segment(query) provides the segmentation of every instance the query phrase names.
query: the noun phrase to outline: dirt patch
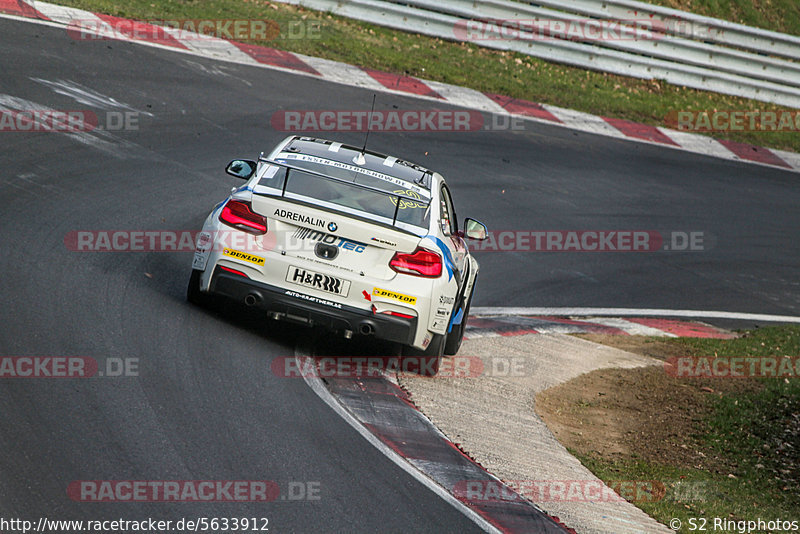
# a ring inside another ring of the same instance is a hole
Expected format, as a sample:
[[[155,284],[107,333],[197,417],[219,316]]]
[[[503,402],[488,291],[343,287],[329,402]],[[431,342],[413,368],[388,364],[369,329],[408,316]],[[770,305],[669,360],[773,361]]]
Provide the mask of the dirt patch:
[[[665,360],[672,357],[688,356],[685,348],[675,344],[667,339],[663,339],[640,336],[612,335],[602,334],[577,334],[576,337],[629,352],[646,356],[661,360]]]
[[[703,421],[711,413],[714,397],[731,392],[759,391],[763,386],[759,381],[750,379],[725,380],[702,378],[694,379],[678,378],[668,375],[661,364],[646,368],[597,370],[540,393],[536,398],[536,411],[563,445],[579,454],[610,461],[640,460],[678,467],[729,473],[732,467],[710,453],[696,437],[706,431]],[[580,336],[596,342],[598,337],[609,338],[609,344],[621,349],[663,360],[669,357],[682,355],[680,347],[636,336]]]

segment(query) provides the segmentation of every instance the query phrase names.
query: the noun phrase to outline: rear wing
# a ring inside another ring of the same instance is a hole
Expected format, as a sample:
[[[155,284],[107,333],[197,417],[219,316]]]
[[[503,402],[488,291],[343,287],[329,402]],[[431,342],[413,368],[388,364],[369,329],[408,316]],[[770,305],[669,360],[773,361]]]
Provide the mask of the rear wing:
[[[264,196],[278,197],[331,211],[340,212],[386,225],[418,235],[427,233],[429,227],[431,203],[430,199],[423,198],[414,191],[414,184],[408,184],[405,189],[402,182],[393,182],[399,189],[389,191],[337,177],[327,175],[301,167],[260,158],[258,172],[259,179],[253,188],[253,194]]]

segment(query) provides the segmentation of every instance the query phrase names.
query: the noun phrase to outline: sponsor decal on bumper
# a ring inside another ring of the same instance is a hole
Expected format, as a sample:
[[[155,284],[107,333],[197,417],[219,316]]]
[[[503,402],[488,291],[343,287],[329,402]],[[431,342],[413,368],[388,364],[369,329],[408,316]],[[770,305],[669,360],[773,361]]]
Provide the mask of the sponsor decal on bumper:
[[[387,298],[399,301],[411,305],[415,305],[418,298],[375,287],[372,292],[372,295],[380,297]]]
[[[293,266],[287,271],[286,281],[295,284],[347,297],[349,292],[350,282],[332,276],[319,273],[309,270]]]
[[[257,256],[243,252],[227,248],[223,249],[223,256],[231,257],[242,260],[259,265],[264,265],[265,259],[259,256]]]
[[[341,304],[311,296],[296,292],[291,290],[285,291],[285,295],[318,304],[335,308],[339,309],[343,308]]]

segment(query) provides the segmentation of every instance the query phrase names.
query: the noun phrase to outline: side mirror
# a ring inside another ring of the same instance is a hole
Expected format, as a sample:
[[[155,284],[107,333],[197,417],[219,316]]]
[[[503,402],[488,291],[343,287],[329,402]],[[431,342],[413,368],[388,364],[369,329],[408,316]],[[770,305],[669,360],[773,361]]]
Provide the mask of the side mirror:
[[[464,224],[465,232],[465,236],[470,239],[481,240],[485,240],[488,235],[488,230],[484,224],[476,220],[470,218],[466,218]]]
[[[226,173],[233,176],[246,180],[250,178],[255,173],[257,165],[256,162],[248,160],[232,160],[226,168]]]

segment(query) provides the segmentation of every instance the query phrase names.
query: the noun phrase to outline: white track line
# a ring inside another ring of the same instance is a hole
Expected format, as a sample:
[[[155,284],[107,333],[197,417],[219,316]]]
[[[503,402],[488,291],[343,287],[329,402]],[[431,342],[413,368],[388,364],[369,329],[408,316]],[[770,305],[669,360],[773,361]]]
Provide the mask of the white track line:
[[[527,315],[560,316],[624,316],[647,317],[670,317],[709,318],[747,320],[771,322],[800,323],[800,317],[794,316],[716,311],[661,309],[570,307],[477,307],[471,309],[471,315],[478,316]]]
[[[315,394],[323,401],[338,415],[379,451],[390,460],[435,494],[454,507],[486,532],[497,534],[502,534],[500,530],[479,515],[415,467],[407,460],[387,446],[361,424],[353,415],[337,402],[318,377],[310,377],[303,373],[304,380]],[[305,359],[311,357],[302,350],[295,347],[295,358],[300,369],[305,368],[306,363]]]

